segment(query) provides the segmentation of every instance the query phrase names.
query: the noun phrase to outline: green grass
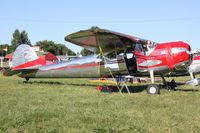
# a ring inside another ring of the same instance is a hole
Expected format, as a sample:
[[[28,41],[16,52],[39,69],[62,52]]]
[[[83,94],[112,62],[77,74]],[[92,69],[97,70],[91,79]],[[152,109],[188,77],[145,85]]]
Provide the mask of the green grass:
[[[145,90],[135,93],[130,94],[124,93],[123,96],[119,93],[103,93],[95,90],[95,84],[90,82],[86,79],[31,79],[29,83],[23,83],[24,79],[16,77],[3,77],[1,74],[0,79],[0,132],[78,132],[85,133],[92,132],[98,132],[102,133],[107,132],[117,132],[121,133],[140,132],[144,133],[149,132],[156,133],[167,132],[200,132],[200,91],[199,87],[193,87],[185,85],[178,87],[179,91],[173,91],[161,90],[161,95],[148,95]],[[188,76],[183,78],[178,78],[175,80],[182,82],[190,78]],[[138,84],[136,84],[134,88],[135,89],[139,88]]]

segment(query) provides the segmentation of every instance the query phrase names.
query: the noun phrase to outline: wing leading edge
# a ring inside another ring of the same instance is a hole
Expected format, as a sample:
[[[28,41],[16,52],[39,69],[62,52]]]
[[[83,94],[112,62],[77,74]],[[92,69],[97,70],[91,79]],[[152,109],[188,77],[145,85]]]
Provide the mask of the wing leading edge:
[[[73,43],[79,46],[83,47],[96,53],[100,53],[101,49],[102,51],[103,52],[107,52],[114,51],[125,50],[129,48],[134,48],[136,43],[147,44],[149,40],[146,40],[132,36],[104,29],[101,29],[97,27],[93,27],[90,29],[86,30],[82,30],[78,32],[73,33],[65,37],[65,40],[69,42]]]

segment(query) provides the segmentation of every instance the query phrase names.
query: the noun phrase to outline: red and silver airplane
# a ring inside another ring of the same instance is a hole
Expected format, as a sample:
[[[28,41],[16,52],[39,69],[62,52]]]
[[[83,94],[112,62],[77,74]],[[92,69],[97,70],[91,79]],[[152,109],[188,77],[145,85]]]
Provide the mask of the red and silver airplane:
[[[123,75],[143,76],[150,75],[152,84],[147,87],[147,92],[150,94],[158,94],[160,90],[160,86],[154,83],[154,76],[161,76],[163,77],[175,72],[186,71],[188,67],[192,61],[191,48],[187,43],[181,42],[157,43],[147,40],[136,37],[115,32],[108,30],[96,28],[90,28],[92,29],[78,31],[80,32],[73,33],[65,37],[65,40],[75,44],[83,47],[92,51],[97,54],[89,56],[83,57],[68,61],[56,63],[57,64],[46,65],[44,61],[38,58],[28,45],[20,45],[16,50],[13,57],[13,65],[11,69],[4,72],[4,75],[11,75],[15,74],[20,77],[25,78],[28,82],[29,78],[85,78],[114,77],[119,77]]]

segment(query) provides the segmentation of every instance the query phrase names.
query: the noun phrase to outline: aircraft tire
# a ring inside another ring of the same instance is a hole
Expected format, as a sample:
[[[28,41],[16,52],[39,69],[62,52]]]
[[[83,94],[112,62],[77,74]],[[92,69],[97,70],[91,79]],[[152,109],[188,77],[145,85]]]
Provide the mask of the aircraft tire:
[[[160,94],[160,89],[159,85],[155,84],[151,84],[149,85],[148,85],[147,89],[147,93],[150,94],[155,95],[156,94]]]

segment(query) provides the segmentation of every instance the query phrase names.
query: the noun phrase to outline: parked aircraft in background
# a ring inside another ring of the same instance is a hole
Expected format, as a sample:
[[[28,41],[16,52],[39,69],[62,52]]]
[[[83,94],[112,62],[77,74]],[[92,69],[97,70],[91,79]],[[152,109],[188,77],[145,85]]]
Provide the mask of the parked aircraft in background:
[[[28,45],[20,45],[16,50],[14,54],[13,61],[13,67],[3,74],[8,75],[17,74],[19,77],[26,78],[27,82],[31,78],[89,78],[110,77],[114,78],[119,77],[123,75],[144,76],[150,75],[151,80],[152,84],[147,87],[147,92],[150,94],[158,94],[160,90],[160,86],[154,83],[154,76],[162,76],[163,78],[171,73],[178,71],[186,71],[188,66],[192,63],[192,55],[190,54],[191,48],[187,43],[181,42],[155,43],[155,42],[115,32],[109,30],[101,29],[95,27],[88,30],[83,30],[69,35],[65,37],[65,40],[71,42],[75,44],[83,47],[96,53],[95,55],[87,56],[64,62],[62,62],[50,65],[45,65],[35,54]]]
[[[191,64],[188,68],[188,74],[190,74],[191,78],[191,80],[186,82],[188,84],[195,86],[200,84],[200,79],[197,79],[195,76],[195,75],[200,73],[200,55],[194,55],[193,60]]]
[[[195,74],[199,74],[200,72],[200,56],[198,55],[196,56],[194,56],[194,58],[191,64],[188,68],[188,72],[189,72],[192,79],[196,78],[195,77]]]

